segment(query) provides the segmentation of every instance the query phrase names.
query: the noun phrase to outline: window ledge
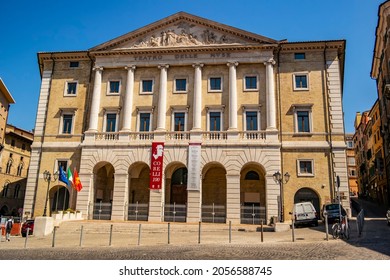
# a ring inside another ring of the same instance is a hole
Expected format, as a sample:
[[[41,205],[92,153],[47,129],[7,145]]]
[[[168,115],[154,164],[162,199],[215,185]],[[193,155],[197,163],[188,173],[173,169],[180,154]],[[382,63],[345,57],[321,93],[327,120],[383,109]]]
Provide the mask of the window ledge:
[[[300,132],[297,133],[297,132],[293,134],[293,137],[312,137],[313,135],[313,133],[311,132],[306,133]]]

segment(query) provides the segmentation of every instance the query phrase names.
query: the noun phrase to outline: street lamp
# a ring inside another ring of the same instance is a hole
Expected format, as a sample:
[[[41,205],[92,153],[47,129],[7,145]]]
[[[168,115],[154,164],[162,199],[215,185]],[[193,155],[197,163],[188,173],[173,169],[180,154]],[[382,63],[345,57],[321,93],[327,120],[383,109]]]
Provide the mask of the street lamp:
[[[278,183],[280,187],[280,207],[279,211],[280,215],[280,222],[284,222],[283,203],[283,184],[285,184],[289,181],[290,177],[290,175],[287,171],[282,178],[282,174],[278,171],[277,172],[273,174],[273,177],[274,181]]]
[[[49,171],[45,170],[43,173],[44,180],[47,182],[48,182],[47,189],[45,204],[43,215],[44,216],[46,216],[47,210],[47,205],[49,197],[49,194],[50,182],[55,182],[57,180],[58,176],[58,172],[56,172],[53,174],[52,175]]]

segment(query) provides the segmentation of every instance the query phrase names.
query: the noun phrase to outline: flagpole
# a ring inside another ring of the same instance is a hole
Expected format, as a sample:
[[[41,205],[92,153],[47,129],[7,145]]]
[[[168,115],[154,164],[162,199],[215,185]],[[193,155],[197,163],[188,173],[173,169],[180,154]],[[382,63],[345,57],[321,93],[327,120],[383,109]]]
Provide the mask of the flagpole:
[[[56,201],[56,206],[55,211],[57,212],[58,211],[58,207],[59,195],[59,185],[57,185]]]
[[[65,186],[64,198],[63,205],[63,211],[67,210],[65,208],[64,210],[65,206],[66,198],[67,190],[66,192],[67,188]]]

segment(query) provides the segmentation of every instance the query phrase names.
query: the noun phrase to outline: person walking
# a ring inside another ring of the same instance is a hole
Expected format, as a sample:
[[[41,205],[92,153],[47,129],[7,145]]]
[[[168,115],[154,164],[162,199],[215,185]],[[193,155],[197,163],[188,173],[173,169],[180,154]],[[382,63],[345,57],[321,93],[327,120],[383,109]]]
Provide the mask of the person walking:
[[[5,224],[6,236],[6,240],[9,241],[10,241],[10,236],[13,225],[14,223],[12,215],[6,222]]]

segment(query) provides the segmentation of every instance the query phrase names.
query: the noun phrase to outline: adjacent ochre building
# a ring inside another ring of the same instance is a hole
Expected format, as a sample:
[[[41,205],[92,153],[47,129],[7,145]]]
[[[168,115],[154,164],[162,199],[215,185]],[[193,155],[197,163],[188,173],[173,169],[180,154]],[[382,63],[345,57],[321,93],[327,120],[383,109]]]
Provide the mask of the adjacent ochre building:
[[[42,215],[45,206],[47,187],[49,191],[47,207],[51,212],[68,208],[81,211],[85,218],[90,219],[208,222],[259,223],[261,219],[290,220],[294,202],[310,200],[318,210],[323,204],[336,198],[336,177],[339,177],[342,202],[349,212],[349,197],[342,101],[345,40],[306,42],[278,41],[189,14],[181,12],[84,51],[45,52],[37,54],[42,79],[24,210],[36,216]],[[65,188],[63,183],[56,181],[49,183],[43,179],[43,171],[57,172],[59,166],[79,172],[83,187],[80,192]],[[290,174],[288,182],[274,180],[274,173]]]
[[[389,45],[390,25],[389,16],[390,18],[390,1],[385,1],[378,7],[378,20],[375,34],[376,36],[373,55],[371,73],[371,77],[376,80],[378,99],[380,114],[380,122],[379,122],[381,134],[383,141],[384,165],[384,171],[386,178],[386,184],[384,188],[385,202],[387,206],[389,206],[390,198],[390,122],[390,49]]]
[[[21,216],[23,213],[19,210],[23,209],[28,170],[30,161],[31,145],[33,141],[33,134],[30,132],[11,125],[7,124],[5,133],[4,150],[3,148],[0,164],[0,184],[1,188],[0,197],[0,215],[6,215]]]

